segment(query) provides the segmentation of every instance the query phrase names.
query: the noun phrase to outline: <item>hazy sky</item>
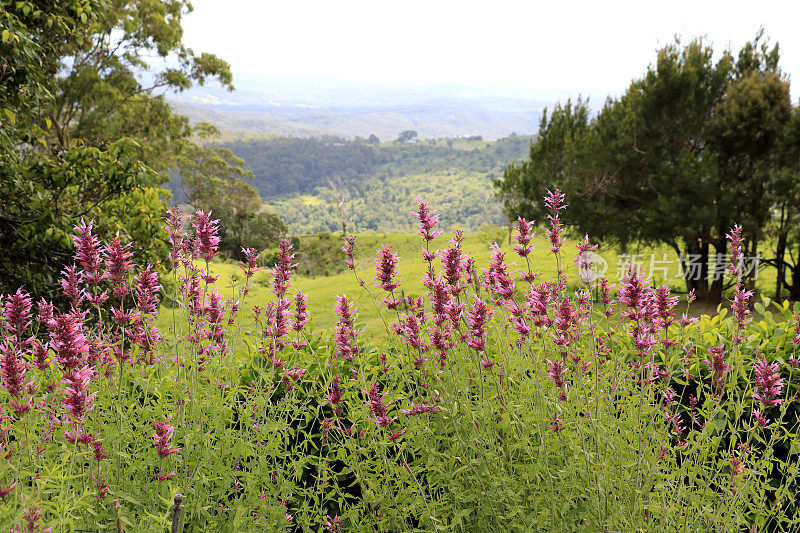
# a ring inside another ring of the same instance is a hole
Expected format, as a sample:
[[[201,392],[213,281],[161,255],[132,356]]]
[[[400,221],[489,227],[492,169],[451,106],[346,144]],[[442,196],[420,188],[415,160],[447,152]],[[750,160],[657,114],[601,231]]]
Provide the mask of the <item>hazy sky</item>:
[[[672,41],[675,33],[687,39],[705,34],[719,51],[727,47],[737,51],[745,41],[752,39],[761,25],[772,41],[780,43],[782,69],[795,79],[791,98],[797,102],[800,71],[800,1],[611,0],[580,1],[438,0],[331,0],[315,1],[293,0],[193,0],[195,10],[184,19],[185,43],[197,51],[213,52],[229,62],[235,71],[278,76],[331,77],[347,81],[395,84],[460,84],[532,89],[536,96],[558,98],[580,93],[602,99],[607,94],[619,94],[654,61],[656,49]]]

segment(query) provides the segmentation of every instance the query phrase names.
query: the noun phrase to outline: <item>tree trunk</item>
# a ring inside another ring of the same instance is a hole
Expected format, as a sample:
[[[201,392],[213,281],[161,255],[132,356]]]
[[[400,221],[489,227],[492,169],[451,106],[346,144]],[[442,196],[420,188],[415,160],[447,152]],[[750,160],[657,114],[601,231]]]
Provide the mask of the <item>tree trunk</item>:
[[[709,289],[707,281],[708,275],[708,255],[709,247],[708,243],[692,237],[685,237],[684,275],[688,291],[693,290],[697,299],[701,301],[708,301],[709,295]]]
[[[792,267],[792,282],[789,288],[790,298],[793,300],[800,300],[800,243],[798,243],[798,257],[795,264]]]
[[[782,230],[778,237],[775,259],[776,262],[777,276],[775,296],[775,300],[779,302],[781,298],[783,285],[786,283],[785,277],[786,265],[784,261],[787,244],[787,235]]]
[[[708,296],[708,302],[717,304],[721,302],[724,283],[724,268],[721,268],[715,261],[714,270],[711,277],[711,284]],[[727,250],[727,239],[723,237],[713,243],[717,258],[721,258],[724,260]],[[706,244],[706,251],[708,251],[708,244]],[[706,255],[706,261],[708,261],[707,253]]]

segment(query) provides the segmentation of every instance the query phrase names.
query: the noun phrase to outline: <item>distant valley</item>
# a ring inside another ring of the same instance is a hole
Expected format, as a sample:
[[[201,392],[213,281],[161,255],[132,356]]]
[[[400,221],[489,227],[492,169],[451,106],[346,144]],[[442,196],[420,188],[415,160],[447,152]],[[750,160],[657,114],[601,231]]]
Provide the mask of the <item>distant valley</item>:
[[[214,86],[195,87],[189,91],[168,96],[176,111],[189,117],[192,122],[207,121],[228,132],[251,132],[304,137],[327,135],[335,135],[351,139],[375,135],[382,140],[392,140],[403,130],[416,130],[420,138],[465,137],[479,135],[490,141],[513,134],[529,134],[536,131],[544,108],[554,103],[528,91],[464,86],[400,87],[346,83],[334,80],[267,78],[236,74],[236,91],[230,92]]]

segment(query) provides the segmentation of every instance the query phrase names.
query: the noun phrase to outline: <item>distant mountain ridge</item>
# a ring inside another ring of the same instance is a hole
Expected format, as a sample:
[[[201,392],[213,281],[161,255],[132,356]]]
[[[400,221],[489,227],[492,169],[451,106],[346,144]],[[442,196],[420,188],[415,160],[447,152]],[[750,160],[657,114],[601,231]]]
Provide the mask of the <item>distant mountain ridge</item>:
[[[415,130],[421,138],[463,137],[479,135],[488,140],[503,138],[513,133],[530,135],[536,131],[544,108],[553,104],[519,90],[506,90],[464,86],[398,87],[346,83],[334,80],[283,79],[240,75],[235,77],[236,91],[230,92],[214,86],[198,87],[169,97],[176,111],[189,117],[191,122],[208,121],[229,132],[251,132],[303,137],[336,135],[351,139],[375,134],[382,140],[394,140],[402,130]]]

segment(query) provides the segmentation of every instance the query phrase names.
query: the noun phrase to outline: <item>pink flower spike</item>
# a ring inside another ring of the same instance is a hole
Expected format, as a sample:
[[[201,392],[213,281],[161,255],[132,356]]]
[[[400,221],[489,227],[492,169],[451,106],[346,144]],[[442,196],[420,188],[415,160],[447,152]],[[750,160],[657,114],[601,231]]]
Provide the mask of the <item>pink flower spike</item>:
[[[550,222],[550,228],[547,232],[547,238],[551,245],[551,250],[554,254],[558,254],[565,241],[563,234],[563,228],[559,216],[559,211],[568,207],[564,203],[565,196],[558,188],[553,191],[548,191],[544,198],[547,207],[550,214],[546,216]]]
[[[307,307],[308,295],[304,295],[296,288],[294,300],[295,304],[295,312],[292,319],[292,330],[300,332],[309,321],[309,316]]]
[[[128,279],[130,270],[134,267],[131,260],[133,253],[129,251],[130,247],[130,243],[123,245],[120,239],[119,232],[117,232],[116,236],[106,243],[104,249],[105,261],[108,277],[112,285],[112,292],[114,297],[121,298],[129,294]]]
[[[416,404],[412,402],[411,406],[407,409],[401,410],[402,413],[407,416],[415,416],[427,413],[439,412],[439,408],[433,404],[428,403]]]
[[[392,247],[382,244],[377,253],[377,257],[375,260],[375,265],[377,286],[388,292],[390,292],[400,287],[399,280],[395,281],[395,277],[397,273],[397,269],[399,262],[399,256],[395,253],[391,252]]]
[[[783,400],[779,398],[781,392],[783,388],[784,381],[778,372],[779,368],[778,362],[768,363],[765,356],[754,363],[754,377],[755,381],[754,388],[753,397],[758,400],[762,407],[766,409],[778,406]]]
[[[192,225],[194,233],[193,237],[194,249],[201,258],[208,262],[218,254],[218,245],[220,240],[218,236],[218,227],[219,221],[211,219],[211,212],[198,211]]]
[[[742,244],[744,240],[742,236],[742,225],[735,224],[729,233],[725,236],[730,242],[731,248],[730,261],[731,263],[727,271],[733,276],[738,276],[741,274],[743,267],[743,263]],[[737,289],[740,282],[737,278]]]
[[[422,200],[422,198],[418,196],[415,200],[419,203],[418,211],[412,213],[413,216],[419,220],[420,227],[419,232],[425,242],[429,242],[442,233],[434,228],[439,220],[439,215],[428,210],[428,204]]]
[[[156,477],[159,481],[160,482],[162,482],[176,474],[176,470],[174,470],[168,473],[164,473],[156,474],[155,478]]]
[[[284,237],[280,242],[279,246],[278,261],[269,271],[272,277],[270,282],[271,290],[279,299],[283,297],[288,290],[291,281],[292,273],[292,269],[298,265],[291,262],[296,257],[292,252],[292,245],[288,238]]]
[[[153,420],[152,425],[155,430],[153,437],[153,443],[160,458],[164,458],[181,450],[179,448],[171,448],[171,439],[174,431],[174,427],[168,424],[172,417],[170,414],[163,422],[155,420]]]
[[[407,429],[407,427],[403,427],[402,429],[394,433],[388,434],[387,436],[387,440],[391,442],[395,443],[403,436]]]
[[[352,235],[344,239],[344,244],[341,250],[346,254],[346,259],[345,261],[348,269],[353,270],[355,269],[355,264],[354,260],[355,252],[355,245],[356,237]]]
[[[31,325],[32,311],[32,300],[29,294],[19,287],[14,294],[7,298],[3,305],[3,315],[5,322],[5,327],[9,334],[13,336],[21,337]]]
[[[99,240],[92,232],[93,228],[93,220],[86,224],[82,218],[80,223],[73,228],[80,234],[73,237],[73,242],[76,249],[75,260],[79,262],[82,267],[82,280],[91,285],[97,285],[108,276],[102,269],[104,261],[104,252]]]

